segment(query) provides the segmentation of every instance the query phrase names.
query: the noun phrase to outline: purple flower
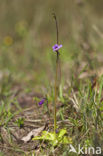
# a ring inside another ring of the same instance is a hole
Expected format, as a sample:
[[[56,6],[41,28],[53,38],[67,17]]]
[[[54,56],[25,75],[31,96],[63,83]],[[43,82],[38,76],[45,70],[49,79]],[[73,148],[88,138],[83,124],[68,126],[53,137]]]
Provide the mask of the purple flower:
[[[38,104],[41,106],[45,101],[45,99],[42,99]]]
[[[56,133],[59,133],[59,131],[60,130],[56,129]]]
[[[57,51],[63,46],[61,45],[56,44],[52,47],[53,49],[53,51]]]

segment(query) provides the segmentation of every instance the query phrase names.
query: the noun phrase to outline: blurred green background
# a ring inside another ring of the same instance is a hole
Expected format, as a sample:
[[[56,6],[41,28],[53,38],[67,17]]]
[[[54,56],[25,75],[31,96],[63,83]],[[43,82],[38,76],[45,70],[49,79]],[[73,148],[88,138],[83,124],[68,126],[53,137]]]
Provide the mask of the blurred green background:
[[[103,0],[62,0],[64,1],[56,0],[51,0],[53,1],[45,0],[46,1],[41,0],[35,1],[37,0],[0,0],[0,80],[4,75],[8,75],[10,74],[21,83],[34,84],[35,87],[39,85],[43,85],[45,86],[52,83],[54,78],[55,66],[55,53],[52,52],[52,47],[56,42],[56,34],[55,23],[52,16],[52,13],[55,12],[57,16],[59,27],[59,43],[63,45],[63,48],[60,50],[61,54],[61,64],[63,77],[64,81],[69,80],[70,76],[71,78],[73,74],[77,76],[84,66],[88,66],[87,68],[92,70],[99,67],[103,65],[102,61],[103,53],[102,55],[103,45],[102,43],[103,39]]]

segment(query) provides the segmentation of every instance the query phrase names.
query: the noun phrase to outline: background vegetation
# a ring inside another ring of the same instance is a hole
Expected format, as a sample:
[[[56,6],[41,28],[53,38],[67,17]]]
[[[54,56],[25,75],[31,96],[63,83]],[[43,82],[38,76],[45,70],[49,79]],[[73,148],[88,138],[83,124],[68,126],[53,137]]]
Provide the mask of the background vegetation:
[[[52,47],[56,42],[56,35],[55,24],[52,15],[53,11],[57,15],[59,26],[59,43],[63,45],[63,47],[60,52],[61,54],[62,82],[62,86],[60,90],[60,94],[58,106],[61,109],[58,113],[58,119],[63,120],[68,119],[69,123],[69,127],[67,126],[70,136],[74,138],[75,145],[79,143],[83,143],[86,141],[96,146],[96,140],[98,137],[98,145],[103,147],[103,138],[102,129],[103,125],[102,86],[103,62],[103,0],[89,0],[51,0],[53,1],[45,0],[28,0],[0,0],[0,72],[0,104],[1,127],[6,126],[6,129],[9,129],[7,125],[12,121],[14,115],[17,120],[15,113],[21,112],[21,108],[29,107],[34,104],[31,99],[37,97],[36,101],[45,96],[49,97],[50,105],[52,102],[52,94],[55,72],[55,53],[52,52]],[[1,132],[1,151],[7,152],[9,148],[5,148],[3,147],[6,142],[3,138]],[[68,156],[68,149],[65,154],[65,146],[61,153]],[[43,151],[40,150],[41,154],[48,153],[48,149]],[[60,155],[61,147],[55,151]],[[84,140],[83,141],[79,140],[79,136],[83,136]],[[55,155],[51,148],[51,153]],[[63,103],[63,107],[59,104]],[[22,151],[25,151],[24,146]],[[76,138],[78,142],[75,142]],[[13,155],[16,155],[15,151]]]

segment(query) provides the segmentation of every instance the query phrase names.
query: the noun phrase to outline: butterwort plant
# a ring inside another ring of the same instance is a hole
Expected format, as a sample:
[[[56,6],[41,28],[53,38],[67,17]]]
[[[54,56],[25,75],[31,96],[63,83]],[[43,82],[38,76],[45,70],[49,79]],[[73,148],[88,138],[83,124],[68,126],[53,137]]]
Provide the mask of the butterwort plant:
[[[60,79],[61,75],[59,72],[62,71],[58,69],[60,69],[60,53],[59,51],[61,47],[62,49],[62,44],[59,44],[58,39],[58,26],[57,19],[55,14],[53,14],[54,20],[55,18],[56,28],[56,33],[57,39],[56,44],[52,47],[53,51],[56,55],[56,69],[55,73],[56,71],[55,78],[54,93],[54,130],[53,132],[43,131],[41,136],[37,136],[32,139],[35,140],[42,140],[49,141],[50,144],[54,146],[57,146],[59,144],[67,144],[72,143],[72,139],[66,136],[67,132],[65,128],[58,131],[57,126],[56,110],[57,101],[58,95],[59,86],[60,82],[59,84],[60,81],[59,81],[61,78]],[[39,104],[39,106],[43,105],[44,102],[45,104],[45,100],[47,99],[43,98],[38,104]]]

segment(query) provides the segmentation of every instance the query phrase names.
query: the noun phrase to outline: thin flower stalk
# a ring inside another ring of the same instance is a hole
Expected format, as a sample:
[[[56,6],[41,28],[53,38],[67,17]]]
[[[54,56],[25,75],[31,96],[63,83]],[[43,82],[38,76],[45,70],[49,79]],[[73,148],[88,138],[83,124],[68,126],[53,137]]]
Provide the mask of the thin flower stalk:
[[[57,126],[56,112],[56,105],[57,101],[58,89],[59,87],[57,82],[58,78],[58,68],[59,56],[59,52],[57,50],[57,54],[56,65],[56,70],[55,83],[55,92],[54,105],[54,132],[56,132]]]
[[[63,45],[58,45],[58,26],[56,16],[54,13],[53,16],[55,20],[56,24],[57,38],[57,44],[56,44],[52,47],[54,52],[56,52],[56,72],[55,81],[55,85],[54,89],[55,87],[54,101],[54,134],[56,132],[57,126],[56,112],[56,106],[58,93],[59,85],[58,80],[58,76],[59,72],[58,74],[59,71],[58,70],[60,66],[59,65],[59,57],[60,53],[59,55],[59,50],[62,46]]]

